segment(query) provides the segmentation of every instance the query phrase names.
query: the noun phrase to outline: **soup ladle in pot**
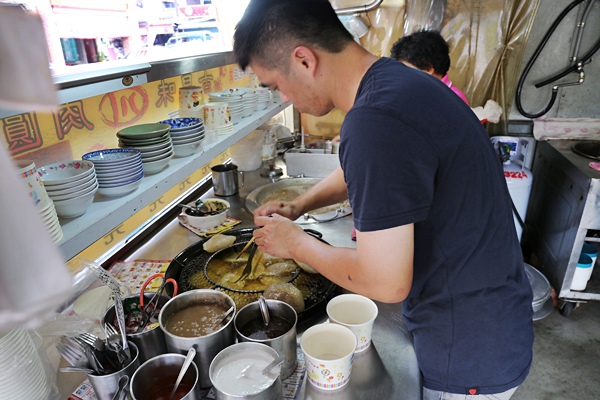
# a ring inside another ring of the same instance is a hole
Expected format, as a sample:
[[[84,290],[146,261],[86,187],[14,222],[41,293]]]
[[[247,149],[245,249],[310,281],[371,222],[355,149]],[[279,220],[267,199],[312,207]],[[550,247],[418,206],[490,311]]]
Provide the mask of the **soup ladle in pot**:
[[[174,386],[172,390],[168,399],[173,400],[174,396],[179,385],[184,377],[186,372],[193,361],[196,354],[196,351],[194,347],[191,347],[188,351],[187,355],[182,366]]]
[[[270,322],[270,316],[267,304],[265,299],[262,295],[259,298],[259,306],[263,320],[265,326],[268,326]]]

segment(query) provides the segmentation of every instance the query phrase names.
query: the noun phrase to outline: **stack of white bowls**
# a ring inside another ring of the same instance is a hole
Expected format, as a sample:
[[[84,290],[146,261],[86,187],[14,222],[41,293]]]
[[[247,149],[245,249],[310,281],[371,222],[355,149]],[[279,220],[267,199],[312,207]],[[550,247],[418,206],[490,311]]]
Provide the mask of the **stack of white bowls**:
[[[177,157],[185,157],[190,156],[196,152],[200,147],[205,135],[203,119],[198,118],[175,118],[166,120],[158,122],[161,124],[168,124],[171,128],[169,132],[173,146],[174,155]]]
[[[229,89],[229,93],[238,94],[242,96],[243,107],[244,111],[243,113],[243,117],[248,117],[252,115],[257,109],[257,94],[256,89],[243,87],[233,88]]]
[[[133,148],[140,151],[145,175],[151,175],[162,171],[168,164],[173,157],[174,153],[170,135],[169,133],[170,125],[161,123],[151,123],[130,126],[121,130],[116,134],[119,139],[119,146],[123,148]]]
[[[234,125],[240,122],[242,118],[244,113],[244,109],[243,102],[241,94],[236,94],[228,92],[210,92],[209,95],[209,102],[227,102],[229,107],[231,120]]]
[[[265,88],[257,88],[259,89],[254,89],[256,90],[257,98],[257,102],[256,109],[257,111],[266,109],[271,102],[271,91]]]
[[[139,186],[144,175],[144,168],[142,164],[141,154],[140,150],[128,148],[120,148],[116,149],[108,149],[87,153],[82,156],[83,161],[91,161],[94,165],[99,186],[98,193],[102,195],[115,197],[124,195],[136,190]]]
[[[37,170],[44,184],[47,193],[52,201],[58,217],[65,218],[74,218],[84,214],[91,205],[98,188],[98,183],[93,162],[88,161],[72,160],[45,165]]]
[[[0,399],[48,399],[52,388],[46,374],[45,369],[34,342],[28,333],[23,329],[18,328],[11,331],[5,334],[0,333],[0,378]]]

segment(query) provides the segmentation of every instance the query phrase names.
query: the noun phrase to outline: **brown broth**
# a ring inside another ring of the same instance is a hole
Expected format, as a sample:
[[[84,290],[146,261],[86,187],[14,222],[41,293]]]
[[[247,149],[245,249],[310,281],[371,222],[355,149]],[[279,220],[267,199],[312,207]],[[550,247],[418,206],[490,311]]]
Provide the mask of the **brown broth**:
[[[229,306],[223,303],[204,302],[200,303],[191,304],[173,313],[168,317],[165,325],[165,329],[174,335],[182,337],[198,337],[208,335],[220,329],[223,325],[221,322]]]
[[[248,338],[256,340],[264,340],[273,339],[283,335],[289,331],[292,327],[294,325],[285,319],[275,316],[271,316],[269,323],[265,328],[262,318],[258,318],[250,320],[239,328],[240,333]]]
[[[174,385],[174,382],[169,384],[164,384],[155,385],[148,390],[145,394],[144,399],[147,400],[168,400]],[[173,400],[180,400],[192,390],[192,386],[183,382],[177,388],[173,397]]]

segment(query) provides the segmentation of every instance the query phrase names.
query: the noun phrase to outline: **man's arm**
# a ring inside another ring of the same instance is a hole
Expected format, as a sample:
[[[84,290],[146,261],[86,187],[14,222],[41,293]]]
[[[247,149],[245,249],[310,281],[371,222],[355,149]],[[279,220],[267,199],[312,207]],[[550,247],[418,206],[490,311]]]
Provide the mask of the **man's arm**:
[[[349,290],[383,302],[400,302],[406,298],[411,288],[413,275],[414,237],[414,228],[412,224],[371,232],[357,232],[357,249],[334,247],[321,242],[307,234],[290,220],[275,215],[271,218],[258,216],[254,218],[256,225],[264,227],[255,231],[256,243],[261,251],[278,257],[291,258],[306,263],[333,282]]]
[[[322,207],[338,203],[348,199],[348,195],[343,173],[341,166],[307,191],[290,202],[278,201],[277,200],[271,201],[261,206],[254,211],[254,216],[266,216],[274,214],[278,214],[294,220],[301,216],[306,212]]]

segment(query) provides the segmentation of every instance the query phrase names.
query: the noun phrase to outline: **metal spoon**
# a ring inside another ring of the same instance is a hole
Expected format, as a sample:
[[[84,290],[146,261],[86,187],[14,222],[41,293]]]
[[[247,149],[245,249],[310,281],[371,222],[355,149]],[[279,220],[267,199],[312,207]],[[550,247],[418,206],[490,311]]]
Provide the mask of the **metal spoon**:
[[[285,356],[284,355],[280,355],[262,370],[262,374],[265,375],[269,373],[272,369],[278,366],[285,360]]]
[[[195,202],[195,203],[197,210],[203,213],[209,213],[211,210],[209,206],[202,201],[202,199],[197,199]]]
[[[266,326],[268,326],[270,322],[270,316],[267,304],[265,299],[262,295],[259,298],[259,305],[264,324]]]
[[[222,324],[228,317],[233,311],[234,310],[234,306],[233,306],[229,309],[228,309],[220,322]]]
[[[196,352],[195,348],[191,347],[188,351],[187,355],[178,376],[174,386],[170,394],[169,399],[169,400],[173,400],[174,395],[186,372],[189,367],[195,356]]]
[[[112,400],[125,400],[127,395],[128,389],[129,380],[129,376],[125,375],[124,375],[119,379],[118,384],[118,389],[114,396],[113,396]]]

